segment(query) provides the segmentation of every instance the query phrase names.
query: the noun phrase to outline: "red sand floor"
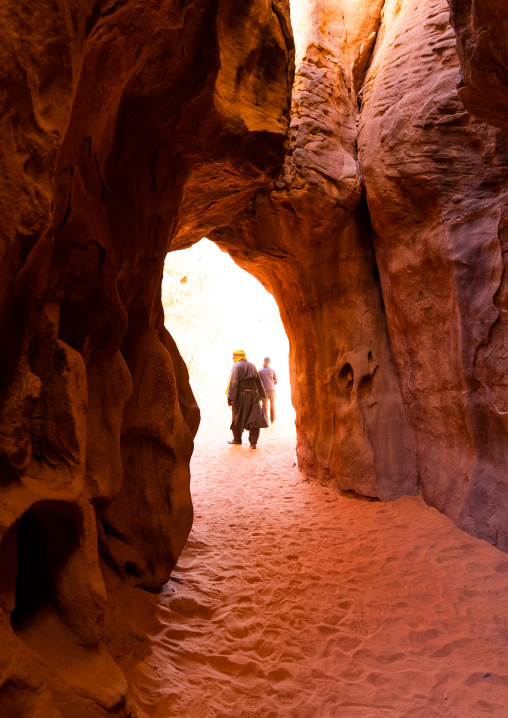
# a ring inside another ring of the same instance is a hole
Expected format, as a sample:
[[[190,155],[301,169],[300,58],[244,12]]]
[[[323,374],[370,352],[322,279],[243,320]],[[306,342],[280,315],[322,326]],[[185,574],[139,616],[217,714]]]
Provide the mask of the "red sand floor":
[[[467,718],[508,717],[508,557],[491,546],[459,531],[449,520],[414,497],[387,504],[346,499],[304,480],[295,466],[295,434],[290,411],[283,412],[274,427],[262,431],[258,450],[227,445],[229,413],[222,393],[198,384],[196,391],[204,413],[192,466],[192,488],[195,506],[195,526],[172,578],[161,593],[149,599],[155,604],[157,621],[152,636],[152,654],[127,673],[139,715],[154,718]]]

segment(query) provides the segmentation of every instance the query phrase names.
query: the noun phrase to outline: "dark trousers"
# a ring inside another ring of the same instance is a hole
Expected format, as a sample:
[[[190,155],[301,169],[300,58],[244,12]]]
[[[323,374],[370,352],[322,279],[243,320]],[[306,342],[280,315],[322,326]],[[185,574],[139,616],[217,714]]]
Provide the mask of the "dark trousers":
[[[249,443],[252,445],[256,445],[260,434],[260,428],[250,428],[249,431]],[[236,435],[233,431],[234,440],[241,443],[242,439],[242,433]]]
[[[266,416],[272,424],[275,420],[275,398],[276,390],[265,390],[266,398],[262,398],[262,406]],[[270,410],[268,415],[268,404]]]
[[[241,444],[243,430],[246,428],[249,432],[249,441],[251,445],[256,445],[260,434],[260,427],[267,425],[262,414],[259,394],[257,390],[250,390],[246,389],[238,392],[237,399],[233,402],[232,409],[232,422],[230,427],[235,441]]]

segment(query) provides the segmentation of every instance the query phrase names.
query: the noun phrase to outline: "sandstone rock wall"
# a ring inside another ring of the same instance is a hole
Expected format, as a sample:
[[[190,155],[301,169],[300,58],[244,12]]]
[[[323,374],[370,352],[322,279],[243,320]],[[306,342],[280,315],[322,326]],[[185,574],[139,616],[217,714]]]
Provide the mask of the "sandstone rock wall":
[[[461,101],[471,114],[492,125],[508,129],[508,16],[505,0],[449,0],[451,12],[451,21],[457,36],[457,49],[460,62],[460,75],[458,87],[458,94]]]
[[[294,400],[297,411],[299,464],[309,474],[338,488],[385,499],[420,490],[427,501],[449,515],[460,527],[503,548],[508,548],[506,513],[507,496],[506,271],[507,133],[471,118],[456,92],[459,64],[445,0],[387,0],[383,3],[325,2],[296,5],[300,26],[289,147],[282,175],[271,192],[260,191],[242,217],[213,236],[241,265],[259,277],[277,298],[291,344]],[[496,15],[485,12],[482,19],[492,28]],[[507,12],[496,6],[497,17],[506,19]],[[465,18],[455,13],[455,25]]]
[[[506,422],[508,387],[505,374],[507,337],[506,280],[503,263],[508,192],[508,149],[506,132],[477,121],[467,113],[456,93],[458,66],[454,34],[448,23],[448,6],[440,0],[429,0],[425,3],[386,1],[375,53],[366,79],[359,132],[359,156],[374,233],[374,243],[392,350],[416,448],[422,493],[426,501],[449,515],[458,525],[506,550],[508,546],[506,511],[508,503]]]
[[[240,3],[224,0],[93,2],[46,0],[40,3],[5,2],[0,9],[4,34],[0,74],[2,145],[0,183],[2,281],[0,285],[0,555],[1,715],[94,716],[130,714],[124,676],[104,647],[105,586],[98,555],[127,582],[154,590],[167,580],[192,525],[192,507],[189,489],[189,462],[200,417],[179,352],[165,328],[159,290],[167,248],[201,237],[211,223],[234,216],[253,192],[279,173],[287,128],[293,56],[287,3],[283,0]]]
[[[187,247],[207,233],[275,295],[290,342],[293,400],[297,413],[299,464],[309,475],[340,490],[388,500],[417,491],[465,529],[507,550],[507,237],[506,9],[499,1],[449,0],[457,39],[449,25],[447,0],[293,0],[297,46],[297,71],[290,108],[294,48],[287,0],[88,1],[48,0],[34,4],[23,1],[2,3],[0,204],[1,222],[0,345],[0,634],[1,710],[8,715],[94,716],[131,714],[124,676],[104,645],[104,615],[114,615],[115,590],[106,595],[104,576],[152,590],[166,581],[190,530],[189,462],[199,417],[183,360],[165,327],[159,292],[166,251]]]
[[[272,192],[260,191],[240,219],[211,236],[242,266],[256,275],[275,294],[290,342],[293,402],[297,410],[298,457],[300,466],[307,474],[342,491],[389,500],[418,491],[418,477],[413,442],[396,375],[392,363],[383,304],[372,243],[369,213],[363,197],[356,147],[360,90],[381,17],[382,1],[374,4],[329,2],[292,4],[295,27],[299,27],[296,75],[294,82],[289,147],[283,171]]]

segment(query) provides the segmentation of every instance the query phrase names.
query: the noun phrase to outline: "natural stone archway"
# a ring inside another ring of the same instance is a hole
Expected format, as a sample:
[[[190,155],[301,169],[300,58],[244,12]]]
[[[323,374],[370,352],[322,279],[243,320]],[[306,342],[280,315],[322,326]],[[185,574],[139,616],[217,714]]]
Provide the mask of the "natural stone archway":
[[[293,400],[297,413],[299,465],[307,474],[338,488],[388,500],[418,491],[416,462],[409,427],[392,362],[374,255],[368,209],[362,197],[361,177],[357,167],[356,128],[358,113],[356,86],[361,88],[371,45],[359,42],[366,35],[372,41],[379,23],[382,2],[363,15],[344,17],[340,5],[332,1],[314,5],[294,4],[304,16],[308,29],[301,38],[293,96],[290,144],[281,176],[272,191],[259,191],[243,214],[229,226],[211,235],[241,266],[255,274],[275,295],[290,342]]]
[[[323,1],[301,5],[296,79],[290,108],[294,50],[287,0],[87,1],[46,0],[42,3],[9,2],[0,11],[5,31],[1,68],[2,142],[0,185],[2,280],[0,287],[0,453],[2,505],[0,516],[2,711],[80,716],[129,715],[125,680],[103,645],[106,591],[98,554],[125,581],[151,590],[166,582],[191,527],[189,460],[200,417],[178,349],[165,328],[160,299],[162,268],[167,250],[184,248],[207,234],[275,295],[291,345],[291,366],[300,466],[310,475],[337,488],[387,500],[418,491],[465,529],[507,550],[506,335],[506,206],[508,175],[503,89],[506,52],[499,29],[508,11],[492,0],[479,16],[475,2],[450,0],[464,78],[460,96],[479,120],[473,120],[461,104],[455,86],[459,64],[445,0]],[[42,563],[40,600],[31,599],[30,567]],[[71,675],[68,656],[88,670]],[[43,639],[50,629],[59,639],[49,650]],[[485,100],[484,77],[498,89]]]
[[[272,191],[260,190],[243,214],[213,236],[244,267],[257,274],[277,297],[292,345],[294,398],[298,411],[299,463],[306,473],[336,487],[386,499],[421,490],[426,501],[451,517],[460,527],[507,550],[506,508],[508,503],[506,433],[506,274],[504,270],[508,156],[506,133],[470,118],[457,96],[456,83],[459,67],[447,4],[441,0],[420,3],[387,1],[366,13],[362,3],[348,5],[343,16],[335,2],[306,6],[307,22],[297,62],[289,146],[283,173]],[[359,47],[356,28],[371,40]]]

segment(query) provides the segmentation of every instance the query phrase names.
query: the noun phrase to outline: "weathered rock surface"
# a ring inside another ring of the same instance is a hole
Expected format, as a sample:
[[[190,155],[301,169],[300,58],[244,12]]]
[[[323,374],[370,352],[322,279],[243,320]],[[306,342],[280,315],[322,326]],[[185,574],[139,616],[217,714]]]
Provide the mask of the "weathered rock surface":
[[[448,0],[451,11],[451,21],[457,36],[457,49],[461,67],[458,89],[458,96],[470,113],[486,122],[508,130],[508,10],[504,0]]]
[[[302,4],[299,9],[304,45],[298,49],[289,146],[283,173],[272,192],[260,191],[243,216],[213,236],[243,267],[256,274],[276,296],[291,344],[294,404],[297,408],[299,465],[309,474],[336,487],[386,499],[421,488],[424,498],[470,532],[507,550],[507,408],[506,265],[507,134],[470,117],[457,95],[458,59],[446,1],[398,2],[389,0],[366,13],[362,3],[330,3]],[[356,22],[376,40],[366,76],[355,77],[357,43],[354,28]],[[360,197],[364,187],[367,203]]]
[[[94,716],[130,714],[124,676],[104,647],[106,592],[98,554],[127,582],[152,589],[166,582],[192,525],[192,507],[189,489],[189,462],[200,417],[179,352],[165,328],[160,295],[163,262],[172,240],[188,243],[202,236],[210,224],[234,216],[254,191],[280,172],[287,129],[293,54],[287,2],[176,1],[72,2],[49,0],[42,3],[7,2],[0,10],[4,32],[0,68],[2,145],[0,187],[2,279],[0,287],[0,557],[1,715]]]
[[[86,1],[47,0],[34,4],[23,0],[2,4],[0,206],[1,222],[0,345],[0,641],[0,706],[5,715],[94,716],[131,714],[124,677],[104,645],[104,614],[114,617],[115,586],[132,584],[153,590],[167,579],[190,530],[189,458],[200,417],[178,349],[164,326],[160,289],[165,254],[209,235],[275,294],[290,342],[293,400],[297,413],[299,464],[309,475],[336,488],[388,500],[417,491],[466,530],[507,550],[507,326],[508,160],[506,112],[506,11],[499,1],[450,0],[459,56],[445,0],[294,0],[298,67],[289,111],[294,49],[286,0]],[[121,642],[111,635],[112,652],[121,654]]]
[[[300,467],[308,474],[339,489],[388,500],[417,492],[418,484],[415,455],[406,414],[390,355],[388,337],[372,244],[370,223],[356,160],[358,101],[356,87],[361,87],[368,56],[380,22],[381,4],[329,2],[293,4],[294,25],[300,29],[290,131],[290,144],[282,174],[272,192],[259,191],[241,218],[211,236],[243,267],[259,278],[276,297],[290,342],[293,402],[297,410],[298,459]]]
[[[503,261],[506,244],[508,158],[507,133],[473,119],[457,98],[456,83],[458,68],[454,34],[448,23],[448,7],[442,0],[401,3],[386,1],[378,41],[365,86],[359,135],[359,156],[374,233],[374,243],[393,355],[416,448],[422,493],[426,501],[449,515],[459,526],[508,550],[506,511],[508,507],[506,420],[508,412],[506,278]]]

